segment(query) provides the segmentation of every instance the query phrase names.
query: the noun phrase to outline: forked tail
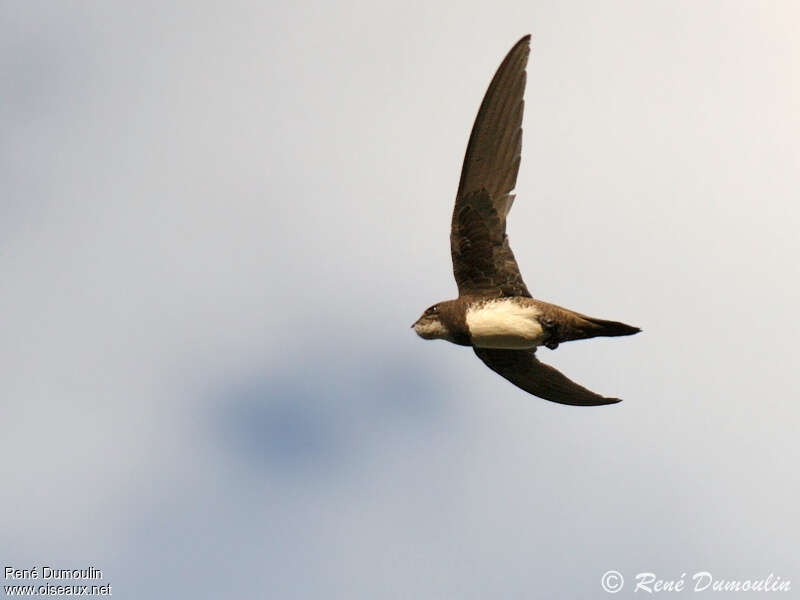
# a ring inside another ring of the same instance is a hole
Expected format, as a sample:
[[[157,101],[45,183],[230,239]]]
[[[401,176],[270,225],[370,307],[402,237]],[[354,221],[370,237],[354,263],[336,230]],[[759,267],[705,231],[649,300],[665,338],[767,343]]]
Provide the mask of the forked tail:
[[[619,322],[588,317],[583,317],[584,322],[589,322],[590,326],[586,328],[588,333],[585,337],[589,337],[604,336],[611,337],[632,335],[641,331],[640,328],[632,326]]]
[[[569,317],[560,323],[551,342],[550,346],[555,347],[561,342],[599,337],[611,337],[632,335],[641,331],[638,327],[631,326],[621,322],[599,319],[568,311]]]

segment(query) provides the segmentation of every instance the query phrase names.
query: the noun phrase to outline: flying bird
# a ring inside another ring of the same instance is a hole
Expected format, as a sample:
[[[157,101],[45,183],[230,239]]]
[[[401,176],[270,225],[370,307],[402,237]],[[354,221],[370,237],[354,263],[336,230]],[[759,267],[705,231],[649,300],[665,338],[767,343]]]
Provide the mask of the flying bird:
[[[538,345],[556,349],[561,342],[604,336],[623,336],[638,333],[640,329],[623,323],[595,318],[533,298],[524,283],[506,235],[506,219],[515,196],[511,192],[515,186],[521,158],[522,122],[527,63],[530,50],[530,34],[517,42],[505,57],[490,84],[481,104],[468,142],[452,217],[450,242],[454,273],[459,295],[457,299],[439,302],[428,308],[411,327],[424,339],[443,339],[459,345],[471,346],[478,357],[491,369],[520,388],[540,398],[567,405],[587,406],[613,404],[621,400],[601,396],[575,383],[554,368],[539,361],[535,355]]]

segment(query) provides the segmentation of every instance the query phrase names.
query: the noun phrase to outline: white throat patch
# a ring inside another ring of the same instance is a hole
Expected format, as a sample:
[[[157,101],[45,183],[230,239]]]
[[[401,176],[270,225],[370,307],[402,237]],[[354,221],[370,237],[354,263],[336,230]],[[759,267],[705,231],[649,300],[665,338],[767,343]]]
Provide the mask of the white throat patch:
[[[466,313],[466,321],[473,345],[485,348],[510,349],[522,349],[533,348],[545,342],[546,335],[536,317],[541,313],[535,306],[522,306],[512,299],[500,299],[487,302],[481,307],[469,308]]]
[[[445,339],[449,332],[439,320],[431,321],[419,322],[414,325],[415,332],[421,337],[425,339]]]

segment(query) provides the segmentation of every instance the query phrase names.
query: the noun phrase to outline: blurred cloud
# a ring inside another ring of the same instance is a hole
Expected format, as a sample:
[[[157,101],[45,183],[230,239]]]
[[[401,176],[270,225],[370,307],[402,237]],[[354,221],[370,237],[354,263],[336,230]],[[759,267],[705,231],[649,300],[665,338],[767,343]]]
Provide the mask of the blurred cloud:
[[[409,359],[396,360],[390,367],[368,360],[366,364],[346,360],[302,355],[296,357],[296,364],[286,372],[261,374],[236,382],[233,389],[224,389],[214,395],[207,413],[214,431],[208,432],[236,457],[247,459],[256,467],[263,468],[269,475],[319,477],[332,470],[338,473],[353,467],[363,468],[363,449],[375,443],[375,438],[409,435],[414,439],[421,431],[428,432],[453,425],[441,393],[441,383],[435,375],[409,369]]]

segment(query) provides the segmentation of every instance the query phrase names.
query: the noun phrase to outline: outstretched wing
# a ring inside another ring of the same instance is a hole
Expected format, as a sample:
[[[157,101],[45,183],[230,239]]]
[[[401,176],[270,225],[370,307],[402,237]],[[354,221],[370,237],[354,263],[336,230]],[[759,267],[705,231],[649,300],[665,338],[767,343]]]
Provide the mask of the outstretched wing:
[[[521,276],[506,236],[506,217],[515,197],[509,193],[515,188],[521,153],[523,98],[526,80],[525,70],[530,50],[530,35],[524,37],[510,50],[497,71],[485,95],[474,124],[464,160],[451,226],[451,251],[455,277],[460,295],[501,296],[530,296]]]
[[[556,369],[539,361],[535,355],[535,351],[475,348],[475,353],[488,367],[520,388],[538,397],[557,403],[576,406],[593,406],[617,403],[620,399],[603,397],[573,382]]]

